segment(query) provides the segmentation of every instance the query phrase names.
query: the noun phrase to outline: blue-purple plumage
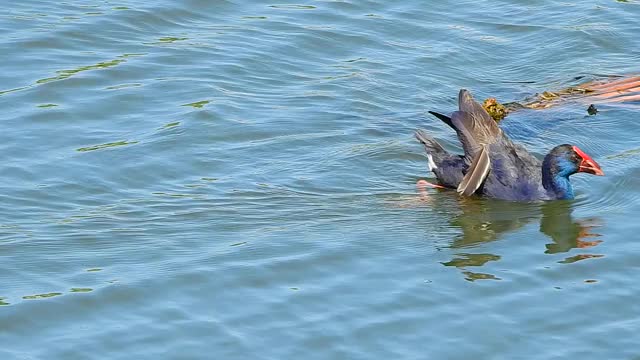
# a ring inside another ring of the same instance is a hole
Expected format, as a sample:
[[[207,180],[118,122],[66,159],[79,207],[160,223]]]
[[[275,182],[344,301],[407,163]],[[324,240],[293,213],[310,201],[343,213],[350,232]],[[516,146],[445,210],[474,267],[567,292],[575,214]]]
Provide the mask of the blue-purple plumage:
[[[457,188],[459,193],[468,194],[475,193],[498,199],[527,201],[536,200],[567,199],[574,196],[568,177],[577,172],[586,172],[598,175],[603,174],[598,164],[576,147],[571,145],[560,145],[555,148],[541,161],[529,153],[523,146],[513,143],[479,104],[474,101],[470,93],[463,89],[459,95],[459,109],[449,117],[438,113],[430,112],[455,130],[464,150],[464,155],[449,154],[436,141],[421,130],[416,131],[416,137],[424,146],[435,166],[432,170],[442,185],[452,188]],[[487,157],[483,163],[477,159],[481,156]],[[484,166],[475,166],[481,162]]]

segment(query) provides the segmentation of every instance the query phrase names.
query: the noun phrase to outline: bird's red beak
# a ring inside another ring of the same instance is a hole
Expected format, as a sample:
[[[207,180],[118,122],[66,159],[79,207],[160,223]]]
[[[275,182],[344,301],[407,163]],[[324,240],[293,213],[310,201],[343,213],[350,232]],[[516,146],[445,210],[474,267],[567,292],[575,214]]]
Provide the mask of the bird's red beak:
[[[578,172],[583,172],[601,176],[605,175],[598,163],[576,146],[573,146],[573,149],[580,158],[581,156],[581,163],[580,161]]]

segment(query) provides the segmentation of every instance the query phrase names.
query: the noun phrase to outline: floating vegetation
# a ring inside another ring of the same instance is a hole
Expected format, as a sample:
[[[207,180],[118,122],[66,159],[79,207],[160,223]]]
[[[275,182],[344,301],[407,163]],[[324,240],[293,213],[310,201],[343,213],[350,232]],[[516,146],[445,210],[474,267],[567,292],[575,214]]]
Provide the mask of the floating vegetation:
[[[165,129],[167,129],[179,126],[180,124],[180,122],[171,122],[173,123],[169,123],[161,127],[160,130]]]
[[[89,288],[72,288],[71,287],[70,292],[75,293],[84,293],[93,291],[93,289]]]
[[[100,268],[90,268],[92,269],[88,269],[85,271],[90,272],[96,272],[104,270]]]
[[[605,103],[632,102],[640,100],[640,76],[623,77],[617,76],[609,76],[608,78],[584,82],[575,86],[571,86],[557,91],[545,91],[528,98],[521,102],[514,102],[502,104],[498,103],[495,98],[489,98],[484,101],[483,106],[488,113],[497,121],[501,120],[512,111],[520,109],[545,109],[559,104],[563,101],[574,100],[589,101],[591,104],[587,110],[589,115],[595,115],[598,111],[594,102]],[[577,80],[583,77],[577,77]]]
[[[184,37],[163,37],[158,39],[158,43],[172,43],[174,42],[188,40],[188,38]],[[155,44],[157,44],[156,42]]]
[[[131,83],[129,84],[124,84],[112,86],[106,88],[104,89],[111,90],[115,90],[133,87],[138,87],[143,85],[139,83]]]
[[[483,107],[495,121],[499,122],[505,118],[508,112],[505,106],[497,102],[496,98],[487,98],[482,105]]]
[[[0,297],[0,306],[4,306],[9,305],[11,304],[3,300],[7,299],[4,297]]]
[[[269,7],[273,8],[282,9],[303,10],[307,10],[316,9],[316,7],[311,5],[290,4],[282,4],[280,5],[270,5]]]
[[[117,57],[119,58],[123,58],[134,57],[143,56],[147,54],[148,53],[126,53]]]
[[[48,298],[58,296],[63,294],[59,292],[50,292],[52,293],[48,293],[32,295],[23,296],[22,298],[26,300],[30,300]]]
[[[99,150],[107,148],[122,146],[137,144],[139,142],[137,141],[120,141],[116,142],[113,142],[102,144],[86,147],[78,148],[77,151],[84,152],[90,151]]]
[[[29,86],[23,86],[25,87],[21,87],[12,89],[4,90],[0,91],[0,96],[5,94],[22,90],[29,88]]]
[[[621,158],[632,156],[639,154],[640,154],[640,148],[635,148],[637,149],[633,149],[625,151],[619,154],[611,155],[605,157],[606,159],[610,159]]]
[[[68,78],[78,73],[91,70],[103,69],[115,66],[121,63],[127,61],[123,59],[115,59],[110,61],[101,62],[94,65],[84,66],[75,69],[67,70],[60,70],[55,72],[59,75],[53,77],[37,80],[35,84],[42,84],[54,81],[63,80]]]
[[[207,104],[211,102],[208,100],[204,100],[202,101],[195,102],[191,103],[181,105],[183,106],[190,106],[196,108],[201,108],[205,106]]]
[[[36,106],[39,108],[45,108],[56,107],[59,105],[50,103],[48,104],[42,104]]]

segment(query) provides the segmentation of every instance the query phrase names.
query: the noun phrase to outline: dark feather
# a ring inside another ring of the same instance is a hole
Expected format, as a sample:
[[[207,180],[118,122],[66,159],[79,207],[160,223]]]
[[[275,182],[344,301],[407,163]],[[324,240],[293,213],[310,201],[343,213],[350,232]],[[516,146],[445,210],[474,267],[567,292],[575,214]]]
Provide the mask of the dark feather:
[[[444,122],[449,126],[455,130],[457,130],[456,128],[453,124],[450,117],[447,116],[436,112],[430,111],[428,111],[428,112]]]
[[[435,152],[443,152],[445,151],[442,147],[436,140],[431,137],[423,130],[416,130],[415,133],[415,137],[423,144],[425,148],[428,153]]]
[[[459,111],[453,113],[451,119],[455,129],[467,155],[473,158],[476,154],[483,146],[493,144],[502,138],[502,132],[496,123],[484,109],[481,105],[474,101],[470,94],[467,90],[462,89],[459,94]]]
[[[468,171],[457,188],[457,192],[463,195],[470,196],[480,187],[487,177],[491,168],[491,163],[487,147],[485,146],[478,152],[470,166]]]

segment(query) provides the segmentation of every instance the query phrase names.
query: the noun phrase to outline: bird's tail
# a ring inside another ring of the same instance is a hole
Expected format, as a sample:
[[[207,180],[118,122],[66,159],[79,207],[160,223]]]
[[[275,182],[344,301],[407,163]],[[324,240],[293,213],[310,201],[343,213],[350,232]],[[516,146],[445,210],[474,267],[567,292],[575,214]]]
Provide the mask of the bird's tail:
[[[445,152],[444,148],[434,139],[430,136],[423,130],[418,130],[415,132],[415,136],[424,146],[426,151],[430,153],[440,153]]]
[[[445,115],[432,111],[428,111],[428,112],[436,117],[448,125],[448,126],[457,131],[456,127],[454,126],[451,118]]]
[[[448,154],[444,148],[434,139],[430,136],[423,130],[417,130],[415,133],[415,137],[422,143],[426,150],[429,163],[430,170],[433,170],[437,168],[438,161]]]

